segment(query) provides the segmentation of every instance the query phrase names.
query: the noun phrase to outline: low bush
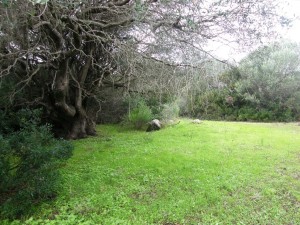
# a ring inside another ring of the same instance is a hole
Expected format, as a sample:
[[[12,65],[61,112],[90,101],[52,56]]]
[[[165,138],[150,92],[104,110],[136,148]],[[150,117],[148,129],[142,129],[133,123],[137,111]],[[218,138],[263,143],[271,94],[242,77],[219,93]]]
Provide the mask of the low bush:
[[[124,121],[127,124],[134,127],[136,129],[142,129],[147,123],[148,122],[153,119],[153,115],[151,110],[150,107],[146,105],[145,101],[141,99],[135,106],[135,107],[130,110]]]
[[[0,148],[0,218],[17,218],[29,212],[42,201],[54,198],[60,185],[59,173],[58,169],[62,164],[66,160],[72,155],[73,148],[70,142],[62,140],[58,140],[54,138],[50,131],[50,125],[41,125],[39,119],[40,114],[38,110],[22,110],[15,113],[8,114],[1,111]]]

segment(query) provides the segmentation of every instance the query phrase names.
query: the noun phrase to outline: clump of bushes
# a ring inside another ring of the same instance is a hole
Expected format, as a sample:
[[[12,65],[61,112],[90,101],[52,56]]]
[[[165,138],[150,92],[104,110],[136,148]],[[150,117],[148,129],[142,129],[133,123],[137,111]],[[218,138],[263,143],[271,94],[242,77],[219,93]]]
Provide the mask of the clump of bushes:
[[[153,119],[153,115],[151,110],[149,106],[147,106],[147,105],[143,99],[139,99],[134,105],[130,107],[128,113],[126,116],[124,120],[124,123],[130,126],[133,126],[134,128],[139,130],[143,128],[147,123]]]
[[[41,125],[39,118],[41,114],[39,110],[21,110],[16,113],[5,113],[0,110],[0,202],[0,218],[7,218],[11,219],[18,218],[34,209],[41,201],[53,199],[57,193],[61,183],[58,169],[72,154],[73,147],[70,142],[62,140],[56,140],[53,136],[49,125]]]

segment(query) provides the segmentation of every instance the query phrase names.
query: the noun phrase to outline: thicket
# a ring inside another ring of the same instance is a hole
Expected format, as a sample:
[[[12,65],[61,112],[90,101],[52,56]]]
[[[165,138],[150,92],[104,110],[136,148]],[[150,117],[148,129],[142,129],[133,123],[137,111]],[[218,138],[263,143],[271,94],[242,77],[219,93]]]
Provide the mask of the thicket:
[[[16,112],[5,112],[0,110],[0,203],[0,219],[5,218],[13,219],[18,218],[30,212],[43,201],[54,199],[61,184],[59,169],[67,159],[71,157],[73,148],[72,144],[67,141],[55,139],[51,132],[51,127],[48,125],[42,125],[40,120],[41,116],[40,110],[33,110],[23,109]]]
[[[300,117],[300,108],[298,103],[300,100],[300,92],[295,89],[291,86],[289,91],[287,86],[284,94],[280,93],[278,89],[274,89],[272,94],[264,96],[258,93],[263,90],[259,89],[253,90],[252,95],[250,92],[250,86],[241,88],[241,86],[250,81],[239,76],[233,78],[231,73],[235,73],[239,70],[236,68],[223,74],[220,78],[224,85],[222,88],[216,88],[200,93],[195,97],[193,99],[193,110],[184,113],[185,116],[194,117],[198,117],[203,119],[216,120],[241,121],[249,121],[268,122],[277,121],[282,122],[297,121]],[[226,83],[221,79],[230,80],[230,83]],[[297,82],[295,79],[295,85],[300,82],[300,75]]]
[[[127,125],[131,125],[136,129],[141,129],[145,127],[147,123],[153,119],[153,115],[151,110],[150,108],[142,98],[138,98],[134,99],[135,98],[131,99],[130,98],[131,104],[128,109],[128,113],[125,118],[125,123],[129,124]]]
[[[286,42],[272,44],[259,48],[251,53],[240,62],[238,66],[234,67],[222,66],[219,62],[206,63],[201,71],[189,69],[180,69],[172,70],[172,67],[160,67],[155,64],[148,63],[147,67],[155,67],[155,74],[162,74],[162,76],[157,76],[155,81],[157,85],[152,86],[153,90],[142,96],[144,100],[158,118],[169,118],[170,111],[173,111],[173,115],[177,115],[204,119],[238,121],[258,121],[262,122],[279,121],[284,122],[300,120],[300,73],[299,69],[300,55],[300,48],[298,44]],[[172,72],[172,76],[167,74]]]
[[[199,117],[203,119],[217,120],[238,121],[249,121],[268,122],[277,121],[282,122],[297,121],[299,118],[299,111],[291,109],[283,105],[279,102],[272,102],[263,106],[257,103],[254,103],[246,99],[242,96],[238,94],[230,95],[226,95],[227,91],[221,92],[214,90],[204,95],[201,95],[195,102],[194,108],[196,109],[187,116],[194,117]]]
[[[300,73],[299,69],[300,55],[300,48],[297,44],[286,42],[272,44],[259,48],[246,57],[235,67],[211,59],[199,64],[197,68],[189,67],[179,67],[168,65],[149,59],[134,57],[128,59],[134,61],[137,66],[132,72],[134,77],[140,77],[131,82],[127,91],[120,89],[117,93],[112,90],[107,91],[105,95],[101,93],[101,110],[99,114],[100,122],[118,122],[122,119],[133,127],[140,129],[152,119],[170,120],[180,116],[214,120],[271,122],[272,121],[297,121],[300,117]],[[192,59],[196,62],[207,59],[205,55],[197,55]]]
[[[124,105],[127,109],[127,113],[124,115],[122,123],[130,127],[138,130],[145,129],[149,122],[153,119],[160,119],[163,123],[167,123],[171,120],[173,120],[179,117],[180,108],[177,101],[171,101],[170,99],[166,98],[158,100],[155,95],[148,95],[144,96],[136,94],[131,95],[127,97],[124,101]]]
[[[225,119],[229,116],[231,120],[252,121],[294,121],[299,119],[300,115],[300,109],[299,105],[300,95],[300,73],[299,69],[300,55],[300,48],[298,44],[286,42],[274,43],[268,46],[264,46],[249,54],[246,58],[242,60],[237,68],[232,69],[221,75],[220,81],[225,85],[217,101],[213,101],[221,108],[222,115]]]

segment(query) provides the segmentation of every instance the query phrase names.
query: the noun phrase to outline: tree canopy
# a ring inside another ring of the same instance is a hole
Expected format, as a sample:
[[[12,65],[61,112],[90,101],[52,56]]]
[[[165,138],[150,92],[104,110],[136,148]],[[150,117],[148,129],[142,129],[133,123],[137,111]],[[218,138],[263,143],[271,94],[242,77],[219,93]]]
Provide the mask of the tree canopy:
[[[300,91],[299,87],[300,77],[300,48],[299,44],[285,42],[280,43],[275,43],[271,45],[262,47],[253,52],[240,63],[240,70],[241,78],[237,85],[237,91],[247,100],[253,103],[255,103],[258,108],[269,108],[273,105],[278,105],[278,107],[288,109],[295,114],[299,114],[300,110],[297,106],[300,99]]]
[[[0,94],[1,108],[15,107],[20,108],[27,106],[44,108],[44,119],[52,123],[57,129],[56,133],[72,139],[80,138],[95,134],[95,122],[97,118],[97,113],[101,108],[99,93],[107,87],[130,89],[130,84],[140,76],[136,72],[138,63],[144,63],[139,59],[147,59],[173,66],[185,66],[191,63],[190,52],[201,52],[206,56],[210,54],[204,50],[205,44],[212,40],[250,45],[274,34],[273,26],[282,20],[276,14],[276,2],[269,0],[252,1],[222,0],[209,1],[155,0],[65,0],[32,1],[28,0],[2,1],[0,3]],[[195,63],[200,67],[204,57]]]

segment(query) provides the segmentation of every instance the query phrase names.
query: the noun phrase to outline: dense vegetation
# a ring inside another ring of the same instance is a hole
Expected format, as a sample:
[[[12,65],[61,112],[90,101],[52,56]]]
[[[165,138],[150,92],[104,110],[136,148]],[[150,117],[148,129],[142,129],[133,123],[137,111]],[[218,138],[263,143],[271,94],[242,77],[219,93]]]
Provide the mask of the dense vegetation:
[[[75,148],[74,155],[61,170],[65,183],[55,201],[45,204],[31,217],[24,217],[25,221],[15,221],[15,224],[125,224],[258,224],[300,224],[299,206],[300,198],[299,161],[300,127],[293,123],[288,124],[276,123],[241,123],[204,121],[200,124],[192,124],[190,120],[182,120],[178,125],[168,127],[160,131],[150,133],[129,130],[117,125],[102,125],[97,128],[100,136],[74,141]]]
[[[246,57],[236,66],[231,65],[215,61],[206,64],[203,70],[192,68],[186,69],[167,66],[160,66],[156,63],[149,63],[147,66],[150,71],[146,70],[144,80],[137,81],[133,87],[134,93],[130,95],[132,98],[126,106],[130,108],[136,108],[135,102],[141,100],[151,109],[154,117],[167,120],[175,117],[179,115],[214,120],[245,121],[259,121],[263,122],[272,121],[298,121],[300,117],[300,108],[299,104],[300,100],[300,48],[299,44],[284,41],[280,43],[276,43],[261,47],[251,53]],[[149,80],[148,76],[152,73],[161,74],[156,76],[155,80]],[[138,91],[140,86],[144,87],[147,82],[150,84],[150,88]],[[151,73],[151,67],[155,69]]]
[[[299,120],[300,116],[300,109],[299,105],[300,95],[300,72],[299,68],[300,56],[300,48],[298,44],[284,42],[282,43],[275,43],[271,45],[262,47],[253,52],[240,62],[238,67],[230,70],[224,73],[220,76],[220,81],[225,85],[221,88],[215,89],[210,93],[209,99],[212,109],[216,111],[214,113],[211,109],[208,114],[209,118],[246,121],[292,121]]]
[[[207,74],[207,65],[214,58],[204,49],[211,40],[226,43],[234,41],[245,46],[251,46],[264,38],[272,36],[277,25],[289,25],[289,19],[278,14],[276,2],[269,0],[251,0],[189,1],[175,0],[171,1],[135,0],[64,0],[22,0],[10,1],[0,1],[0,108],[13,110],[24,107],[43,108],[43,119],[52,124],[55,134],[64,138],[77,139],[96,134],[95,127],[97,121],[103,121],[106,115],[112,115],[104,109],[111,104],[117,105],[112,109],[121,108],[118,103],[134,93],[144,98],[149,98],[156,102],[156,111],[162,110],[164,103],[177,99],[175,92],[189,95],[190,93],[199,94],[192,89],[193,79],[204,80],[203,84],[218,74]],[[185,98],[193,112],[194,101],[189,98]],[[121,97],[121,101],[115,101],[115,95]],[[190,80],[192,74],[197,76]]]
[[[39,205],[42,201],[53,199],[61,187],[61,183],[59,169],[63,163],[72,155],[73,146],[69,142],[61,140],[54,139],[49,125],[42,125],[39,119],[40,115],[40,111],[36,110],[33,111],[24,109],[17,112],[6,113],[0,110],[0,202],[0,218],[17,218],[33,212],[34,207]]]

